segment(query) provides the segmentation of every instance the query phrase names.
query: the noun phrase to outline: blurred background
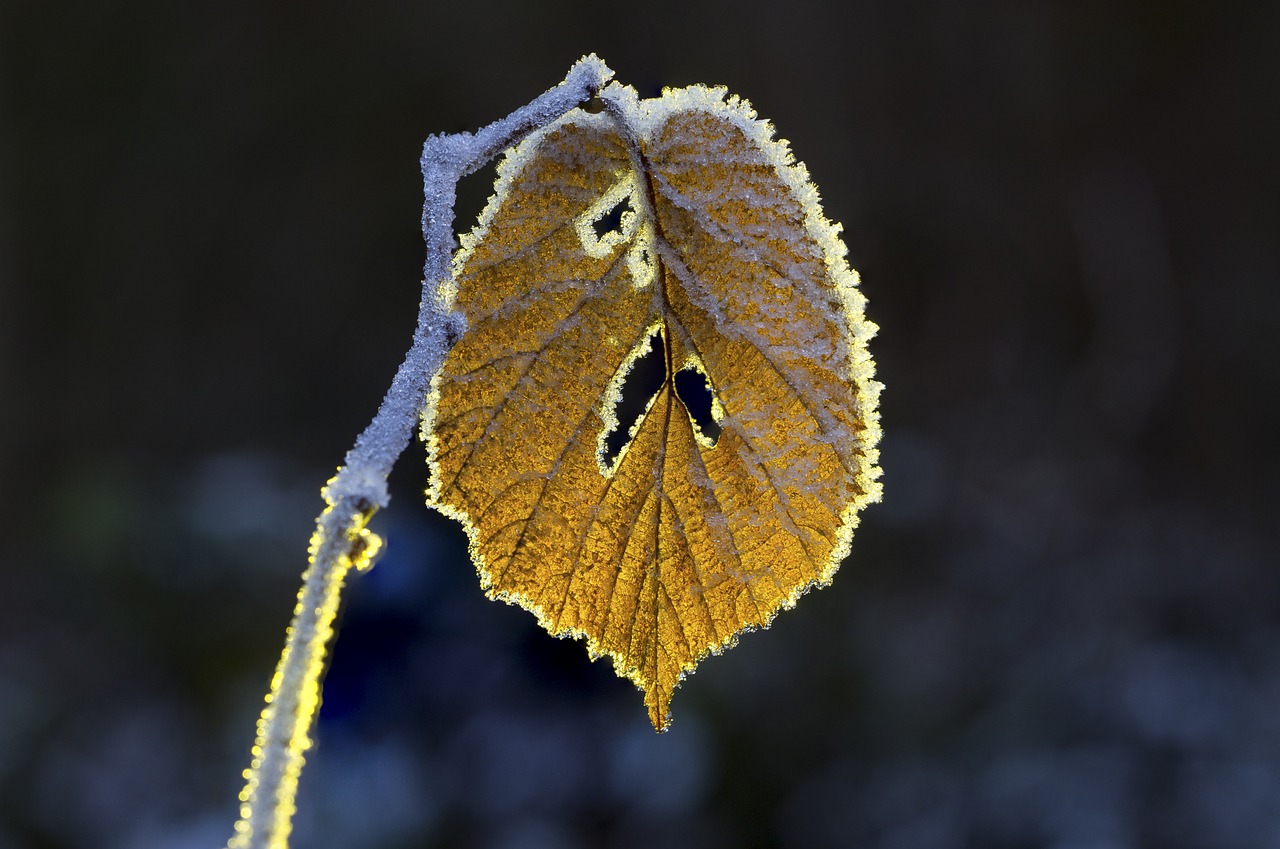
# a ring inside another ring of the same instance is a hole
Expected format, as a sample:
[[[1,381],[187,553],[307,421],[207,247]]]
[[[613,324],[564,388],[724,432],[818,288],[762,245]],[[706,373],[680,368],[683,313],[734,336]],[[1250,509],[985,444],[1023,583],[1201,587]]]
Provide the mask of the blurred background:
[[[0,1],[0,848],[209,849],[228,838],[261,698],[279,652],[323,484],[374,410],[411,338],[421,274],[419,148],[427,133],[473,129],[530,100],[592,50],[646,96],[666,85],[721,83],[751,100],[808,165],[864,279],[883,394],[885,502],[869,509],[836,582],[703,667],[676,693],[672,731],[654,735],[637,692],[575,643],[547,638],[527,612],[483,599],[459,527],[424,508],[425,452],[413,445],[394,474],[394,503],[374,521],[389,543],[384,559],[350,588],[296,830],[297,849],[435,847],[800,847],[1074,849],[1280,847],[1280,591],[1276,547],[1280,276],[1279,4],[1181,2],[896,2],[703,4],[166,2]],[[468,227],[489,191],[482,174],[463,186],[459,220]]]

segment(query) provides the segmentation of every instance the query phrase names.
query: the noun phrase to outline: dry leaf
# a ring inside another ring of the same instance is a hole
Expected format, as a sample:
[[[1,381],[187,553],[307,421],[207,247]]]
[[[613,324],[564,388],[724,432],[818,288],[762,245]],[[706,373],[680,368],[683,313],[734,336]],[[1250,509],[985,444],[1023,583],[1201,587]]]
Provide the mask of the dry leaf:
[[[848,551],[859,508],[878,497],[876,393],[866,341],[873,333],[836,227],[824,218],[806,172],[746,103],[720,89],[692,87],[640,102],[630,88],[613,84],[601,94],[611,108],[595,113],[576,109],[511,150],[501,165],[495,194],[454,260],[454,289],[443,296],[469,323],[438,375],[424,423],[432,474],[430,502],[464,523],[484,589],[533,612],[549,633],[586,638],[591,656],[610,655],[618,672],[641,686],[654,727],[666,726],[673,689],[704,656],[731,646],[743,630],[764,626],[812,585],[827,583]],[[624,380],[635,361],[650,348],[655,333],[661,342],[666,376],[614,459],[605,448]],[[673,377],[689,367],[701,372],[710,387],[717,439],[697,426]]]

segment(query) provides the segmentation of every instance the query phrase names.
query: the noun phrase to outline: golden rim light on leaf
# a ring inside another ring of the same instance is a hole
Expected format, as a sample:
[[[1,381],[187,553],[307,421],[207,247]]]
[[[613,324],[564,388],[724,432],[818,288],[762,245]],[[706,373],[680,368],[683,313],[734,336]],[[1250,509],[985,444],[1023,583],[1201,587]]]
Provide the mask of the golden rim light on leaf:
[[[653,726],[666,727],[673,690],[704,656],[731,646],[742,631],[765,626],[811,586],[827,584],[846,555],[861,506],[879,498],[877,393],[866,342],[874,333],[836,227],[824,217],[808,174],[747,103],[719,89],[694,86],[644,101],[616,82],[601,92],[605,111],[574,110],[513,148],[500,165],[495,193],[454,259],[452,286],[441,295],[469,324],[437,375],[423,425],[431,469],[430,503],[463,523],[487,594],[524,606],[554,635],[584,638],[593,657],[605,655],[643,690]],[[624,379],[656,330],[665,346],[665,379],[612,464],[602,459]],[[719,437],[714,443],[698,428],[674,388],[674,374],[692,364],[708,379]],[[618,227],[599,234],[597,221],[626,202]]]

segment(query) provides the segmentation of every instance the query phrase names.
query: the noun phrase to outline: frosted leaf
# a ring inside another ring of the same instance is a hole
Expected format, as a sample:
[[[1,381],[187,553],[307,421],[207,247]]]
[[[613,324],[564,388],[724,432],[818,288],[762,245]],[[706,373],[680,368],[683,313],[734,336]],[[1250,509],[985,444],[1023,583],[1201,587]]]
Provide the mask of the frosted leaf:
[[[444,305],[466,317],[468,326],[437,374],[423,428],[431,464],[430,502],[465,525],[483,587],[492,596],[525,606],[552,634],[584,638],[592,656],[609,655],[618,671],[642,688],[654,727],[666,727],[673,690],[703,657],[732,645],[741,631],[764,626],[812,586],[828,583],[847,552],[860,507],[879,497],[877,392],[865,343],[874,334],[836,228],[824,217],[806,172],[743,100],[699,85],[645,100],[615,82],[602,91],[603,112],[571,111],[510,151],[499,166],[496,190],[475,229],[462,238]],[[663,346],[665,378],[613,461],[602,460],[623,381],[657,333]],[[714,439],[704,432],[674,379],[686,367],[706,380]]]

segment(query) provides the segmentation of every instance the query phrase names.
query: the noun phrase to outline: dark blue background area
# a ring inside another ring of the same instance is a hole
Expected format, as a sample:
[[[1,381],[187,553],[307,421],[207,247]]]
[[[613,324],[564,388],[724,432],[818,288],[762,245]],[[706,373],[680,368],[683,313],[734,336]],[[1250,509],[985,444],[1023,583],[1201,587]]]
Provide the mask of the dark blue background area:
[[[700,669],[675,693],[673,730],[654,735],[637,691],[573,642],[548,638],[527,612],[484,599],[458,526],[424,507],[425,451],[413,445],[393,475],[394,503],[373,522],[388,550],[348,591],[312,760],[303,779],[296,847],[982,847],[1239,849],[1273,845],[1280,833],[1280,586],[1276,566],[1280,254],[1277,11],[1272,3],[909,2],[574,5],[566,3],[6,3],[0,5],[0,748],[0,847],[217,847],[228,837],[254,725],[292,606],[322,485],[373,412],[411,338],[421,271],[419,149],[427,133],[474,129],[529,101],[592,50],[646,96],[665,85],[724,84],[750,100],[808,166],[864,280],[883,395],[885,503],[869,508],[837,580]],[[463,227],[490,191],[481,173],[460,188]]]

